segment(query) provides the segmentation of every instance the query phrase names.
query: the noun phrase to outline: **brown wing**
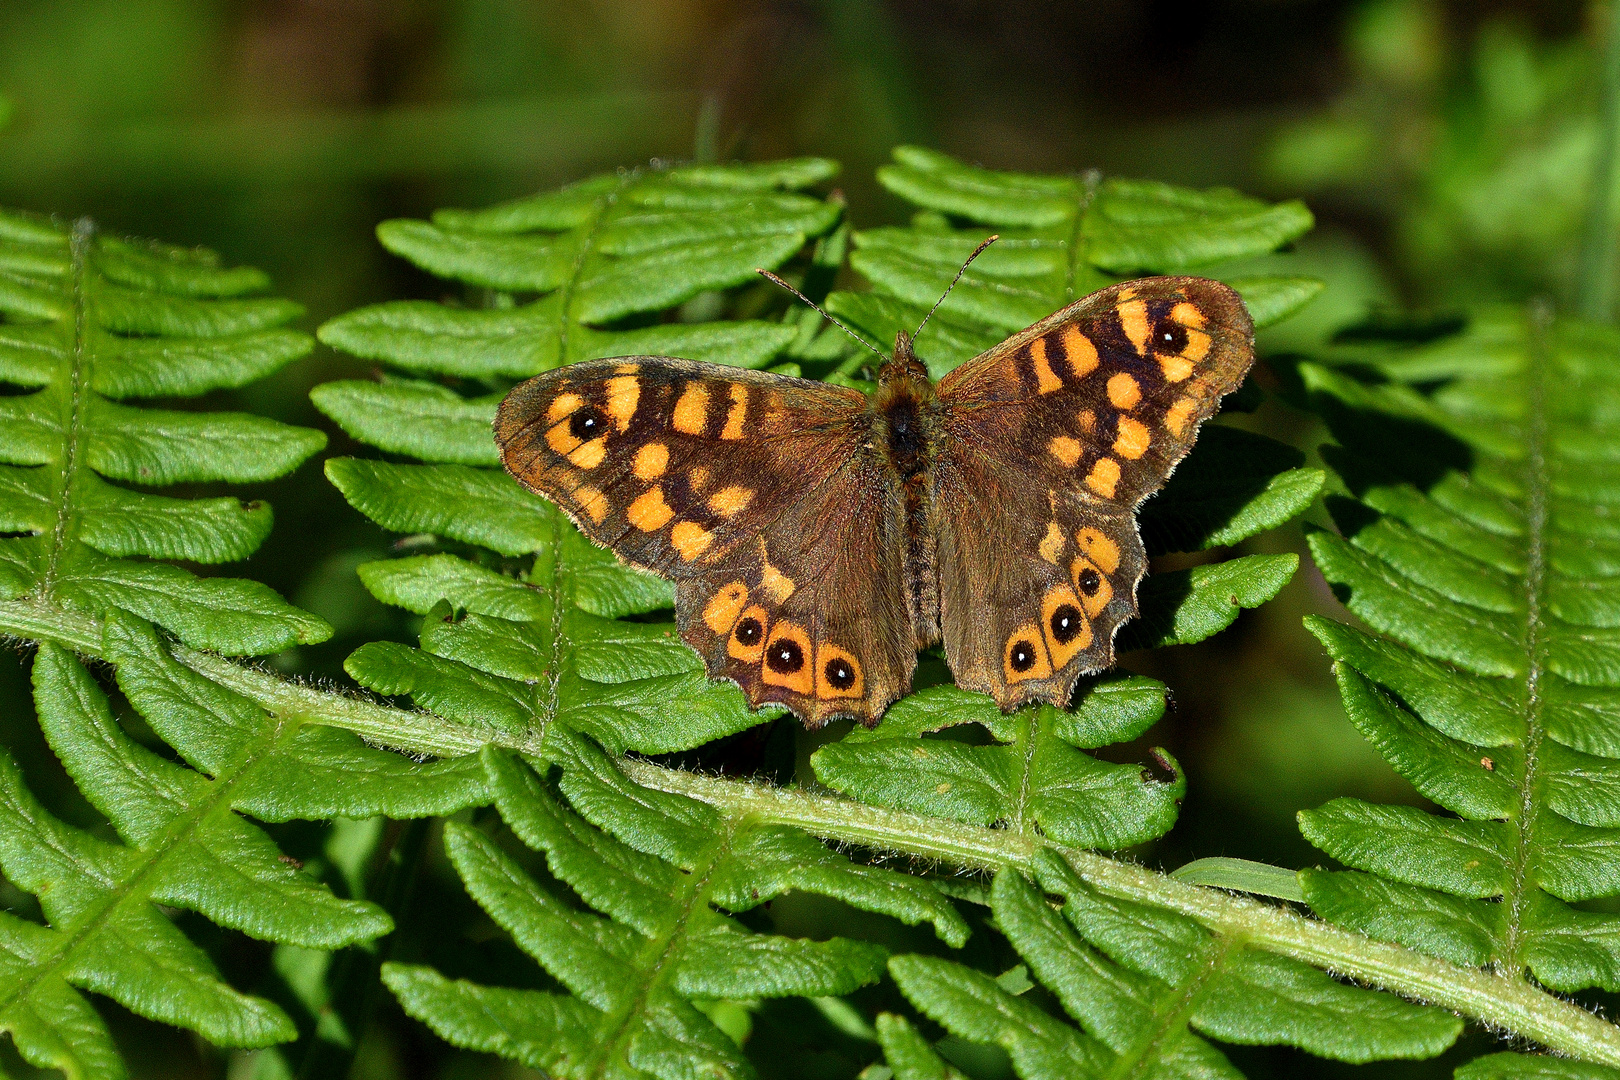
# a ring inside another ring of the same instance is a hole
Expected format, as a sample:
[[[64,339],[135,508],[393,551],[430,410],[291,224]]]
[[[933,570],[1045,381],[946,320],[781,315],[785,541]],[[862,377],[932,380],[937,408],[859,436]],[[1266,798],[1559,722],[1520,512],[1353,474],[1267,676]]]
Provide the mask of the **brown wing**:
[[[946,655],[960,686],[993,694],[1004,709],[1032,699],[1066,704],[1078,675],[1112,665],[1114,632],[1136,612],[1135,590],[1147,564],[1134,517],[1137,505],[1163,485],[1221,399],[1239,385],[1253,360],[1253,323],[1236,293],[1221,283],[1198,278],[1162,277],[1129,282],[1093,293],[953,371],[940,385],[946,435],[936,472],[943,633]]]
[[[523,485],[559,504],[591,540],[677,584],[677,622],[684,640],[704,657],[710,676],[735,681],[754,704],[784,703],[812,727],[842,713],[870,723],[908,687],[916,659],[903,606],[896,484],[871,451],[871,417],[864,396],[852,390],[776,375],[663,357],[630,357],[577,364],[540,375],[514,389],[499,409],[494,429],[506,469]]]

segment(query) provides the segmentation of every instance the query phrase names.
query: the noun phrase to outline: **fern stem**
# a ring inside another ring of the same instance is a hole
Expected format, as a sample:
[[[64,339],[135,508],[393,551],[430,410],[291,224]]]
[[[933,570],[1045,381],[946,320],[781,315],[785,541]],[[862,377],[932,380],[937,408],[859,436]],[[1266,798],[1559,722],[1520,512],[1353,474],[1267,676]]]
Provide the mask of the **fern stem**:
[[[1613,316],[1616,275],[1616,171],[1620,164],[1617,144],[1620,140],[1620,3],[1611,3],[1602,79],[1598,142],[1595,152],[1590,193],[1580,255],[1576,308],[1583,317],[1598,321],[1609,321]]]
[[[53,598],[62,555],[68,543],[73,514],[70,501],[81,449],[81,421],[87,382],[88,300],[86,288],[91,247],[95,233],[94,222],[83,217],[74,224],[70,239],[72,322],[72,340],[67,353],[68,371],[66,413],[62,418],[63,453],[56,496],[57,509],[46,566],[38,587],[38,596],[45,603]]]
[[[1044,847],[1061,853],[1092,886],[1104,892],[1188,915],[1221,935],[1242,936],[1248,943],[1415,999],[1448,1008],[1495,1028],[1534,1040],[1555,1051],[1594,1062],[1620,1066],[1620,1028],[1523,980],[1455,965],[1393,945],[1377,942],[1280,908],[1211,888],[1188,884],[1147,869],[1015,831],[975,826],[745,781],[709,777],[629,759],[621,764],[628,776],[645,786],[697,799],[733,815],[793,826],[822,838],[976,871],[1029,866]],[[354,731],[369,741],[413,754],[449,757],[497,744],[536,754],[539,742],[465,725],[288,680],[216,655],[176,646],[173,654],[190,667],[250,698],[276,715],[292,715]],[[0,635],[54,641],[92,656],[100,655],[100,626],[96,621],[29,602],[0,602]]]
[[[1050,843],[1039,837],[876,808],[841,799],[732,780],[700,776],[639,761],[623,762],[626,774],[645,786],[685,795],[732,813],[797,827],[823,838],[980,870],[1031,866],[1034,854],[1045,846],[1063,855],[1089,884],[1106,893],[1189,915],[1220,935],[1239,936],[1252,945],[1421,1001],[1451,1009],[1492,1027],[1530,1038],[1555,1051],[1599,1063],[1620,1065],[1620,1029],[1587,1011],[1541,991],[1526,981],[1452,964],[1342,930],[1291,911],[1213,889],[1182,883],[1165,875],[1090,852]]]

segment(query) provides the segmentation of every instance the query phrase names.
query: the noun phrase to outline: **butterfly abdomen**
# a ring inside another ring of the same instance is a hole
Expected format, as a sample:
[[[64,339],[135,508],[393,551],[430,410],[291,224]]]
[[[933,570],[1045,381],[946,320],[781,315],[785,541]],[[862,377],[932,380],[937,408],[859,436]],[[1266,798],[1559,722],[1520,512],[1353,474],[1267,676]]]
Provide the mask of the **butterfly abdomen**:
[[[888,466],[901,482],[904,498],[904,533],[906,602],[916,646],[922,648],[940,639],[939,577],[934,502],[933,467],[944,437],[940,405],[924,369],[912,356],[903,338],[896,351],[896,361],[886,366],[874,404],[876,442]]]

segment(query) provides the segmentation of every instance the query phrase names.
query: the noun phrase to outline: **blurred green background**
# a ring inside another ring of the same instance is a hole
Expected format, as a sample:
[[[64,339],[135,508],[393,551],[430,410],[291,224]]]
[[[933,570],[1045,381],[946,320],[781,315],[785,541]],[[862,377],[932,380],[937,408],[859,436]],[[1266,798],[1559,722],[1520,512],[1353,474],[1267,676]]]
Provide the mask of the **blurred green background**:
[[[857,228],[901,221],[906,209],[872,180],[893,144],[915,142],[991,167],[1068,173],[1084,169],[1307,200],[1319,226],[1286,257],[1291,271],[1325,277],[1330,289],[1302,316],[1261,336],[1262,354],[1308,350],[1369,313],[1401,307],[1434,312],[1489,299],[1568,298],[1596,140],[1596,47],[1607,11],[1576,0],[1441,3],[1430,0],[1158,0],[909,2],[692,0],[0,0],[0,204],[70,217],[88,213],[110,230],[206,247],[270,271],[280,292],[307,306],[306,329],[364,302],[440,295],[440,284],[384,254],[371,233],[378,220],[492,202],[653,159],[832,156]],[[1296,866],[1316,861],[1294,826],[1293,812],[1340,794],[1418,801],[1344,721],[1321,648],[1299,626],[1308,611],[1344,615],[1308,562],[1284,595],[1203,646],[1124,656],[1124,666],[1164,679],[1176,694],[1171,712],[1142,745],[1113,748],[1108,756],[1142,761],[1146,745],[1166,745],[1188,769],[1190,790],[1180,826],[1142,859],[1168,869],[1197,856],[1232,855]],[[247,565],[224,570],[265,580],[339,628],[333,642],[278,661],[289,670],[342,681],[341,659],[365,639],[410,636],[414,627],[364,594],[352,570],[394,542],[341,501],[314,463],[261,491],[279,515],[272,539]],[[518,1076],[522,1069],[444,1048],[385,1001],[357,1062],[355,1076]],[[354,447],[308,405],[312,385],[369,373],[365,364],[322,348],[268,382],[201,402],[205,408],[243,408],[327,430],[335,454]],[[94,820],[52,762],[33,724],[24,656],[0,660],[0,734],[49,804],[77,824]],[[100,1003],[140,1076],[249,1076],[255,1065]],[[489,952],[477,962],[524,976],[442,866],[421,885],[411,920],[421,926],[469,928]],[[186,921],[242,988],[268,993],[267,950]],[[1244,423],[1310,450],[1322,437],[1309,418],[1271,400]],[[1354,1073],[1277,1049],[1232,1054],[1251,1076]],[[803,1003],[753,1017],[757,1038],[837,1028]],[[852,1075],[835,1039],[800,1060],[799,1075]],[[320,859],[328,832],[282,830],[287,848]],[[1449,1065],[1373,1066],[1379,1076],[1449,1075]],[[1297,527],[1264,539],[1263,548],[1304,550]],[[810,934],[823,911],[774,911]],[[28,1076],[4,1048],[0,1066]],[[0,881],[0,903],[21,902]]]

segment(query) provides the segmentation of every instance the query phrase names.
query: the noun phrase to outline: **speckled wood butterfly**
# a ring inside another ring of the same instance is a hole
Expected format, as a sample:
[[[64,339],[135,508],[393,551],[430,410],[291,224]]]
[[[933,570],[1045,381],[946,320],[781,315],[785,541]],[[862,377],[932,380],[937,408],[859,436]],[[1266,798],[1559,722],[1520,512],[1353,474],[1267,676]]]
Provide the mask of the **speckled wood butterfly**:
[[[1079,676],[1112,665],[1114,631],[1136,613],[1135,590],[1147,563],[1134,516],[1139,503],[1163,485],[1223,396],[1237,387],[1252,363],[1252,322],[1237,294],[1221,283],[1193,277],[1155,277],[1119,284],[1084,297],[932,382],[903,332],[870,397],[847,387],[675,358],[636,356],[582,362],[542,374],[515,388],[500,407],[494,430],[506,468],[521,484],[561,506],[592,541],[675,583],[678,630],[715,677],[737,682],[753,705],[782,702],[812,728],[844,714],[870,726],[911,685],[917,650],[940,640],[958,686],[991,694],[1004,710],[1035,699],[1065,705]]]

